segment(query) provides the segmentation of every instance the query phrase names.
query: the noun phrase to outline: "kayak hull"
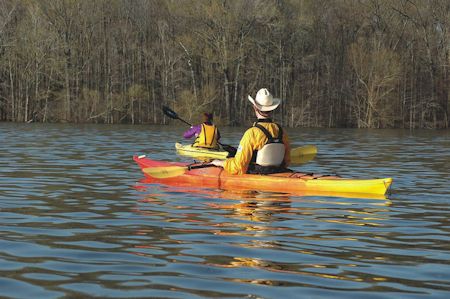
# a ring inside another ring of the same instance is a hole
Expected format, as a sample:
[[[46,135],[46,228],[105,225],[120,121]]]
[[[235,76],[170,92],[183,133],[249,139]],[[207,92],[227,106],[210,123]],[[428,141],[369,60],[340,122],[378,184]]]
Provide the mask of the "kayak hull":
[[[192,157],[200,159],[226,159],[229,153],[225,151],[210,149],[198,147],[195,147],[191,145],[184,145],[179,143],[175,143],[175,147],[177,151],[178,154],[185,156]]]
[[[158,179],[152,177],[144,172],[145,176],[153,182],[176,186],[193,186],[222,189],[227,190],[252,190],[272,192],[295,193],[303,192],[306,193],[351,193],[385,195],[392,183],[392,178],[370,179],[356,179],[342,178],[334,176],[328,176],[312,175],[301,173],[284,173],[268,175],[256,175],[252,174],[236,175],[227,174],[222,168],[216,167],[206,167],[187,171],[181,175],[173,177]],[[184,163],[159,161],[153,160],[140,156],[141,157],[134,156],[133,159],[139,165],[141,169],[156,167],[183,166],[189,165]]]

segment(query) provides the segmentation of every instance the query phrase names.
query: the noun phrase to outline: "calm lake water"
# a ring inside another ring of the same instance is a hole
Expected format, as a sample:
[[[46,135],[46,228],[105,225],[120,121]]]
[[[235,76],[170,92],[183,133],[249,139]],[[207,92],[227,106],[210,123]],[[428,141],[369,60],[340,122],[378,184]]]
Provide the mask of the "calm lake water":
[[[337,298],[449,298],[450,291],[450,131],[365,130],[347,129],[297,129],[288,131],[293,145],[316,144],[320,150],[315,160],[298,168],[309,172],[334,173],[350,177],[394,177],[391,194],[385,199],[279,195],[211,190],[193,193],[186,190],[144,183],[142,173],[132,159],[132,154],[146,154],[156,159],[169,160],[190,160],[174,156],[174,143],[180,140],[184,127],[154,126],[62,125],[0,123],[0,297],[29,298],[84,297],[88,296],[128,298],[142,297],[193,298],[211,297],[256,298],[332,297]],[[223,143],[237,145],[244,128],[223,128]]]

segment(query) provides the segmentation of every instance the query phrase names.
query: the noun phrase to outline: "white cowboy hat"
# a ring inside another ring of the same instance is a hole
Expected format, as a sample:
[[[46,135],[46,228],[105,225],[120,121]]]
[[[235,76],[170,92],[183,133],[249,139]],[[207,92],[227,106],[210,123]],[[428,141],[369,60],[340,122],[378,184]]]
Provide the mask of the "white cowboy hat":
[[[258,110],[263,111],[271,111],[277,108],[281,102],[281,99],[273,98],[272,94],[265,88],[261,88],[257,93],[255,99],[253,99],[249,94],[248,98],[249,100]]]

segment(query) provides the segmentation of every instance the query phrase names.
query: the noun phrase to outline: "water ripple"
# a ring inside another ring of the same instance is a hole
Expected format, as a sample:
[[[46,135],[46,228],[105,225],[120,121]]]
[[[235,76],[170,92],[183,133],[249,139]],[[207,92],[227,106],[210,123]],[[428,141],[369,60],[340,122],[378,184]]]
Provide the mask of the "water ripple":
[[[228,297],[233,298],[290,298],[298,296],[356,298],[417,297],[446,298],[450,293],[450,267],[449,176],[450,170],[449,131],[430,131],[315,129],[287,130],[294,145],[315,144],[320,148],[316,160],[297,169],[338,174],[351,177],[394,177],[393,193],[386,200],[316,196],[303,197],[291,195],[168,187],[146,183],[131,156],[143,153],[162,160],[185,160],[173,155],[173,146],[184,129],[179,127],[145,126],[14,124],[0,123],[0,270],[0,295],[9,298],[109,297],[122,298],[151,297],[180,298]],[[243,129],[223,128],[224,143],[237,144]]]

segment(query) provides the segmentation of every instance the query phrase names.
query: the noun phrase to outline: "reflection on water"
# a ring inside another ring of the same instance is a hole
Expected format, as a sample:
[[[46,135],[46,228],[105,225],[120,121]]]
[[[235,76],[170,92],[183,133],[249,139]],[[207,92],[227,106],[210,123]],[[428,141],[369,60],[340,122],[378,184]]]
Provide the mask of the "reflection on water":
[[[344,198],[334,199],[327,202],[321,199],[311,199],[279,194],[267,194],[255,192],[240,192],[216,191],[197,189],[198,203],[211,208],[208,213],[220,213],[220,221],[215,221],[216,217],[206,217],[201,213],[187,212],[191,205],[180,205],[178,200],[171,204],[161,194],[169,193],[185,196],[185,188],[157,187],[165,191],[160,194],[149,194],[140,202],[153,206],[147,212],[143,212],[148,216],[161,215],[161,210],[170,211],[178,216],[165,221],[189,223],[191,228],[171,229],[173,240],[183,248],[191,248],[178,252],[177,261],[192,261],[192,255],[202,256],[200,263],[216,267],[249,271],[253,269],[262,273],[264,278],[255,277],[250,279],[246,276],[229,278],[235,282],[268,285],[272,286],[313,287],[320,285],[331,290],[342,290],[346,288],[363,291],[369,284],[389,283],[397,285],[399,278],[382,272],[369,274],[367,268],[377,268],[387,263],[393,263],[399,256],[390,253],[388,248],[395,247],[388,237],[381,234],[373,237],[372,228],[388,229],[394,219],[390,219],[388,215],[391,201],[354,201]],[[203,240],[201,246],[209,249],[198,255],[194,254],[200,250],[190,247],[199,245],[189,242],[195,240]],[[377,286],[377,292],[402,291],[402,288]],[[218,252],[215,245],[227,242],[227,250]],[[294,224],[299,222],[308,223],[308,231],[300,229]],[[416,281],[407,279],[403,281],[410,286],[418,285]],[[379,250],[370,250],[362,249],[371,244]],[[330,279],[342,282],[328,285]],[[180,242],[179,233],[183,234],[182,238],[184,242]],[[388,249],[384,254],[382,248]],[[189,192],[195,192],[192,187]],[[204,211],[204,207],[198,210]]]
[[[154,297],[175,298],[200,297],[267,298],[320,297],[434,297],[447,298],[450,292],[449,203],[449,140],[447,131],[410,132],[395,130],[325,130],[305,129],[288,132],[292,140],[314,142],[320,148],[316,160],[299,168],[306,171],[339,174],[352,177],[394,177],[395,181],[389,198],[352,197],[341,194],[286,194],[224,191],[198,188],[177,188],[147,183],[131,156],[144,153],[158,159],[173,160],[174,146],[182,129],[168,127],[39,125],[0,124],[0,293],[2,297],[18,298],[77,297]],[[231,143],[239,141],[240,130],[224,128],[223,134]]]

